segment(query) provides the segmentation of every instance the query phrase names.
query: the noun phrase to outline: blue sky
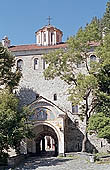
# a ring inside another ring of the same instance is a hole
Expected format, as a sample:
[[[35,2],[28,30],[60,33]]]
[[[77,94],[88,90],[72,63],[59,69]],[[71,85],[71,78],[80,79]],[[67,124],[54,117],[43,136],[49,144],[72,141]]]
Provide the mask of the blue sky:
[[[108,0],[1,0],[0,5],[0,40],[6,35],[8,36],[11,41],[12,46],[13,45],[24,44],[31,44],[35,43],[35,32],[43,26],[48,24],[46,17],[51,16],[52,19],[51,24],[60,29],[63,31],[63,41],[64,41],[70,36],[76,33],[81,26],[85,27],[86,23],[90,22],[93,17],[96,16],[101,19],[106,8],[106,4]]]

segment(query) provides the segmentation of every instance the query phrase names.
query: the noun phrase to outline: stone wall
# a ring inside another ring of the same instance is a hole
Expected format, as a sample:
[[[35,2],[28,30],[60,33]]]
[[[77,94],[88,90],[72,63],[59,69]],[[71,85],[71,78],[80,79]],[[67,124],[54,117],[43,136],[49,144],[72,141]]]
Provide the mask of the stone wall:
[[[52,102],[66,112],[70,111],[71,112],[72,112],[72,106],[71,102],[68,101],[68,94],[67,96],[68,85],[63,81],[57,77],[53,80],[45,80],[44,76],[43,75],[43,64],[42,55],[40,54],[33,54],[33,56],[31,51],[28,52],[29,55],[26,55],[26,52],[22,52],[22,53],[21,57],[17,52],[16,62],[19,58],[23,60],[23,67],[22,72],[23,76],[22,77],[19,85],[18,94],[21,100],[21,104],[26,105],[24,104],[29,104],[36,100],[36,94],[40,94],[39,95],[44,97]],[[83,133],[85,129],[85,122],[81,121],[78,116],[74,115],[71,116],[71,113],[70,113],[65,121],[65,152],[76,151],[81,151],[82,146],[83,134]],[[107,142],[104,142],[104,140],[96,138],[96,135],[91,135],[93,136],[89,136],[89,140],[87,144],[88,151],[92,152],[94,148],[99,151],[101,150],[104,152],[108,150],[109,150],[109,146]],[[34,70],[34,59],[38,57],[39,63],[38,69]],[[54,94],[57,94],[57,99],[55,102],[54,98]],[[78,120],[78,124],[77,126],[75,120]]]

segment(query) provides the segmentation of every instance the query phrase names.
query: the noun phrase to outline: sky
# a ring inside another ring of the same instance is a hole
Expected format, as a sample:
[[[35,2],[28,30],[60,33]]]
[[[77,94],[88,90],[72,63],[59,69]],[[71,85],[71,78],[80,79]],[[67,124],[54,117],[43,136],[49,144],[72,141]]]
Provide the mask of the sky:
[[[106,4],[108,0],[0,0],[0,41],[6,34],[11,41],[11,45],[33,44],[35,43],[35,32],[39,29],[46,25],[48,25],[48,21],[47,19],[49,15],[52,18],[51,23],[51,25],[55,26],[63,31],[63,41],[66,41],[69,36],[75,35],[78,30],[81,26],[83,27],[88,23],[89,23],[94,16],[96,16],[100,19],[102,17],[104,13],[106,8]]]

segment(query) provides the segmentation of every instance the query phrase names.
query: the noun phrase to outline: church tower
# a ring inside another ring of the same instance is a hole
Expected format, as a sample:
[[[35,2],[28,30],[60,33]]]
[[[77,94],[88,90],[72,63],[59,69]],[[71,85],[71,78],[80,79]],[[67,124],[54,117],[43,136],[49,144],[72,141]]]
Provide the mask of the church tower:
[[[45,46],[54,45],[58,44],[62,42],[62,38],[63,34],[61,30],[56,28],[57,27],[55,27],[51,25],[50,24],[50,17],[48,18],[49,22],[48,25],[47,25],[40,29],[36,32],[35,31],[36,39],[36,44],[41,46]]]

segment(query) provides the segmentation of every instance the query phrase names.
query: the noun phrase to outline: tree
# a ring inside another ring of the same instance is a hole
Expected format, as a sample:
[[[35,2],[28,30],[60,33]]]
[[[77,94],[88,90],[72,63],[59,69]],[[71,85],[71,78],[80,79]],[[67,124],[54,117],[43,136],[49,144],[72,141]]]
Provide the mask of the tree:
[[[19,153],[19,148],[21,140],[26,137],[32,137],[31,125],[29,123],[28,125],[28,120],[31,113],[27,108],[20,108],[19,105],[19,100],[15,95],[11,93],[7,90],[4,90],[0,91],[0,157],[1,159],[4,154],[9,148],[10,147],[15,149],[17,153],[18,151]]]
[[[105,34],[110,32],[110,1],[108,1],[106,5],[106,9],[104,14],[101,20],[101,28],[104,33]]]
[[[9,147],[14,148],[18,154],[19,150],[20,152],[19,148],[21,140],[26,137],[32,137],[31,125],[29,123],[28,125],[29,119],[29,117],[31,113],[27,107],[23,108],[24,107],[21,108],[19,104],[19,100],[13,93],[13,89],[17,87],[19,83],[21,76],[21,72],[15,69],[14,67],[15,63],[15,59],[13,55],[10,53],[8,49],[2,46],[2,44],[0,44],[0,88],[0,161],[5,155],[5,151],[7,151]]]
[[[100,57],[100,61],[101,69],[97,75],[98,85],[99,83],[99,88],[97,94],[97,107],[95,109],[95,114],[90,118],[89,123],[88,130],[93,131],[98,135],[98,137],[107,139],[110,143],[110,42],[109,44],[110,38],[110,33],[104,37],[104,40],[102,44],[98,47],[97,51],[97,55]]]
[[[101,39],[101,33],[99,27],[99,21],[97,18],[93,18],[93,19],[90,24],[87,24],[85,28],[80,28],[76,35],[72,37],[71,36],[67,42],[67,47],[66,51],[62,49],[56,51],[46,55],[44,57],[46,61],[49,65],[47,69],[45,70],[44,74],[47,79],[54,78],[57,76],[68,83],[69,87],[68,92],[69,90],[69,99],[74,105],[79,104],[81,107],[82,113],[81,113],[84,118],[85,118],[86,126],[84,137],[82,145],[82,151],[86,151],[87,131],[88,121],[92,111],[94,110],[95,106],[95,95],[97,88],[97,84],[98,86],[97,80],[95,74],[98,68],[99,67],[97,62],[94,62],[94,61],[89,64],[88,65],[88,60],[89,52],[91,48],[91,44],[99,42]],[[84,73],[82,73],[82,69],[78,71],[77,65],[83,65],[84,67]],[[90,95],[91,97],[91,104],[89,101]]]
[[[15,70],[13,69],[15,64],[15,58],[7,48],[2,46],[1,42],[0,45],[0,86],[2,86],[6,88],[9,88],[12,93],[13,88],[15,88],[18,84],[20,80],[21,76],[21,72],[19,72],[19,71],[15,69]]]

